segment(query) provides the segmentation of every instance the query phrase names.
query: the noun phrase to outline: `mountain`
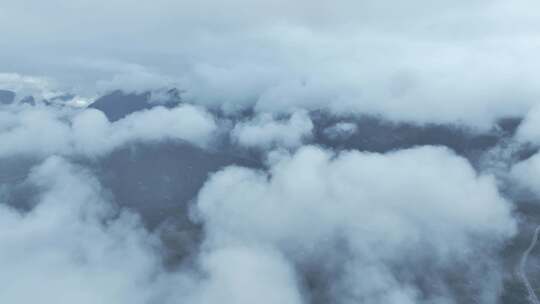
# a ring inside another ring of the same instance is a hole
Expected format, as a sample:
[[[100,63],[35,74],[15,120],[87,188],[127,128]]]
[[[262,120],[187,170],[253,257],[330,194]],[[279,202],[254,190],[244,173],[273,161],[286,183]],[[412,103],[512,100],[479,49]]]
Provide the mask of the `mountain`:
[[[0,90],[0,104],[10,104],[14,102],[15,98],[15,93],[11,91],[5,90]]]
[[[99,98],[88,106],[92,108],[102,111],[111,122],[113,122],[121,119],[132,113],[142,110],[151,108],[160,105],[168,107],[174,106],[180,102],[180,92],[176,89],[170,89],[164,92],[159,92],[161,96],[158,101],[154,101],[153,97],[157,93],[148,91],[143,93],[129,93],[119,90],[114,91]]]

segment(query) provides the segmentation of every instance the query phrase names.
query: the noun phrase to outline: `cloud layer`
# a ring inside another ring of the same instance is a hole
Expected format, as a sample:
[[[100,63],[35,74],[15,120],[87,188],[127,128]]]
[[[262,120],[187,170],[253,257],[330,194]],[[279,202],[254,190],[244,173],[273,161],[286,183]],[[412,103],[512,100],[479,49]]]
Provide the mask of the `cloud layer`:
[[[158,236],[150,233],[143,227],[138,216],[126,210],[119,210],[107,197],[106,192],[88,170],[74,165],[59,157],[52,157],[33,169],[27,182],[38,189],[37,205],[28,213],[0,203],[0,247],[0,265],[3,270],[0,276],[0,301],[5,302],[32,303],[43,301],[50,303],[94,303],[98,302],[117,303],[214,303],[218,300],[227,303],[253,303],[254,299],[262,303],[301,303],[301,298],[295,286],[294,272],[279,253],[238,247],[201,253],[196,259],[197,266],[193,268],[182,268],[176,271],[166,270],[162,258],[163,248]],[[263,272],[265,277],[263,282],[259,281]]]
[[[533,1],[519,0],[509,4],[504,1],[459,1],[450,5],[417,0],[402,5],[389,1],[335,1],[331,5],[304,1],[289,2],[235,0],[225,4],[209,0],[200,2],[160,0],[151,4],[132,5],[124,1],[71,1],[68,5],[62,1],[46,2],[27,0],[3,4],[0,20],[0,44],[5,54],[0,61],[6,72],[45,75],[54,79],[61,87],[94,97],[95,92],[120,88],[139,91],[150,88],[175,85],[186,91],[184,98],[197,103],[210,104],[231,111],[253,106],[262,111],[287,111],[292,106],[308,108],[329,108],[336,112],[380,114],[396,120],[451,123],[459,121],[485,128],[499,117],[523,114],[536,103],[540,96],[535,80],[539,69],[536,62],[537,19],[532,13],[539,5]],[[36,48],[31,58],[20,55]]]
[[[340,0],[329,3],[275,0],[189,1],[158,0],[146,2],[90,0],[59,1],[23,0],[0,4],[0,89],[6,101],[0,103],[0,303],[17,303],[264,304],[403,304],[506,303],[502,295],[517,293],[510,274],[522,236],[537,217],[535,203],[540,197],[540,88],[538,84],[538,3],[531,0],[504,1],[462,0],[445,3],[438,1]],[[143,143],[137,158],[127,146]],[[97,104],[87,104],[114,90]],[[513,117],[506,126],[498,120]],[[107,109],[119,112],[113,118]]]
[[[493,179],[488,176],[478,176],[466,161],[443,148],[425,147],[384,154],[345,152],[338,155],[315,147],[303,147],[294,154],[274,159],[267,172],[232,166],[213,175],[202,189],[195,205],[194,216],[207,233],[200,248],[195,251],[190,263],[168,269],[163,262],[164,245],[157,234],[146,230],[137,215],[117,207],[90,172],[59,157],[51,157],[32,170],[26,183],[36,189],[33,208],[28,211],[1,203],[0,264],[4,270],[0,276],[1,300],[10,302],[33,303],[40,298],[61,303],[71,302],[160,303],[253,303],[349,303],[359,301],[370,303],[456,303],[472,297],[483,303],[494,303],[500,291],[502,269],[495,256],[497,251],[517,231],[510,204],[499,195]],[[451,279],[454,272],[471,285],[463,287],[454,284]]]
[[[111,123],[101,111],[90,109],[78,111],[45,107],[35,107],[17,106],[6,108],[0,112],[0,140],[3,144],[0,148],[0,157],[6,157],[18,155],[43,156],[58,154],[63,155],[79,155],[93,157],[102,156],[128,143],[137,142],[155,143],[170,140],[182,140],[201,146],[206,146],[212,141],[214,133],[218,130],[215,120],[209,113],[202,109],[187,105],[182,105],[172,109],[166,109],[162,107],[156,107],[152,109],[134,113],[121,120]]]
[[[480,268],[487,267],[493,281],[487,286],[481,286],[482,279],[472,272],[460,274],[475,284],[477,295],[487,303],[496,299],[498,270],[487,264],[494,250],[515,233],[516,229],[509,203],[499,195],[494,179],[487,176],[478,176],[466,161],[441,148],[427,147],[384,154],[349,152],[338,155],[313,147],[306,147],[274,164],[268,173],[241,168],[229,168],[213,176],[200,193],[197,209],[209,235],[208,246],[220,248],[240,244],[278,248],[301,268],[305,267],[323,277],[311,278],[321,280],[326,276],[332,280],[314,288],[328,289],[331,302],[340,303],[363,301],[370,303],[421,303],[423,298],[438,303],[437,297],[460,303],[459,293],[451,294],[452,288],[441,273],[429,279],[438,282],[441,294],[432,290],[425,293],[415,284],[415,280],[430,276],[428,269],[432,267],[446,273],[475,256]],[[403,271],[409,279],[402,278]],[[395,270],[391,265],[399,265]]]

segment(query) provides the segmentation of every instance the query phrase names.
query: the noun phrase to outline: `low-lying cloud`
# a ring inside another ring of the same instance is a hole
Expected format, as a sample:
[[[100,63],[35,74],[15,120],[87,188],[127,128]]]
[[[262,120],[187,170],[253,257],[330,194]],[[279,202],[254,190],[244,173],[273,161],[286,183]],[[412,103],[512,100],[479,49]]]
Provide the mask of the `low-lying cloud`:
[[[82,303],[101,301],[119,303],[253,303],[348,303],[362,301],[369,303],[457,303],[472,297],[483,303],[493,303],[498,297],[502,276],[496,253],[516,231],[511,205],[499,194],[493,179],[488,176],[478,176],[467,162],[444,148],[426,147],[383,154],[346,152],[337,155],[315,147],[303,147],[294,154],[274,159],[268,172],[232,166],[213,175],[202,189],[194,207],[194,219],[202,225],[207,235],[190,260],[194,262],[168,269],[163,262],[164,245],[157,234],[146,229],[136,214],[118,207],[92,173],[59,157],[51,157],[33,169],[26,182],[37,190],[35,206],[26,212],[13,205],[1,204],[0,263],[3,270],[0,276],[0,299],[7,302],[30,303],[43,299],[60,303],[75,301]],[[451,273],[455,272],[472,286],[462,287],[453,285]]]
[[[232,138],[240,145],[249,148],[256,148],[265,150],[277,147],[290,148],[295,148],[301,146],[304,142],[312,137],[313,123],[306,111],[299,111],[294,113],[284,120],[277,120],[273,118],[271,114],[261,114],[257,117],[249,121],[241,122],[237,123],[231,133]]]
[[[101,111],[93,109],[75,110],[38,107],[15,106],[0,112],[0,140],[3,144],[0,148],[0,157],[6,157],[18,155],[40,156],[55,155],[78,155],[95,157],[104,155],[123,145],[132,142],[141,142],[152,143],[170,140],[183,140],[199,146],[205,146],[211,143],[214,134],[217,130],[217,123],[210,113],[203,109],[188,105],[181,105],[171,109],[160,107],[134,113],[121,120],[111,123]]]
[[[313,147],[306,147],[274,164],[268,173],[244,168],[228,168],[210,178],[200,194],[197,209],[208,234],[208,246],[217,248],[239,244],[277,248],[287,256],[300,268],[304,267],[329,280],[313,288],[326,288],[330,302],[339,303],[363,301],[370,303],[404,303],[437,302],[440,296],[450,302],[460,302],[459,294],[451,294],[450,282],[445,281],[444,274],[473,258],[485,267],[492,278],[501,277],[495,264],[489,264],[493,251],[516,232],[511,206],[498,192],[494,179],[488,176],[478,176],[468,162],[443,148],[427,147],[384,154],[346,152],[338,155]],[[495,300],[499,282],[495,280],[488,286],[482,286],[483,279],[473,272],[460,274],[475,285],[477,294],[486,304]],[[428,279],[440,285],[441,291],[423,291],[414,283],[431,274],[422,271],[431,267],[441,272]]]

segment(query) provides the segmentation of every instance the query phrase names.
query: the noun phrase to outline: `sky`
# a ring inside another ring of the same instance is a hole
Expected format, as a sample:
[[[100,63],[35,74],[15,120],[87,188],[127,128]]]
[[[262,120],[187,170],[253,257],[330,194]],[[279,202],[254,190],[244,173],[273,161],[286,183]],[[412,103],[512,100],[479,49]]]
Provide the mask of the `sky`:
[[[186,100],[234,111],[247,107],[254,107],[263,112],[273,111],[288,112],[291,107],[328,108],[339,113],[355,112],[382,115],[394,120],[428,123],[449,123],[462,122],[485,129],[499,117],[522,115],[537,103],[539,93],[536,81],[538,68],[535,58],[538,50],[539,22],[534,13],[538,4],[533,1],[455,1],[451,2],[416,0],[401,4],[390,1],[339,1],[314,3],[310,1],[251,1],[235,0],[224,3],[208,0],[194,2],[162,0],[133,4],[128,1],[26,1],[4,1],[0,11],[0,32],[3,55],[0,61],[3,72],[20,76],[42,78],[54,88],[73,92],[91,98],[117,88],[139,91],[165,86],[176,86],[185,91]]]

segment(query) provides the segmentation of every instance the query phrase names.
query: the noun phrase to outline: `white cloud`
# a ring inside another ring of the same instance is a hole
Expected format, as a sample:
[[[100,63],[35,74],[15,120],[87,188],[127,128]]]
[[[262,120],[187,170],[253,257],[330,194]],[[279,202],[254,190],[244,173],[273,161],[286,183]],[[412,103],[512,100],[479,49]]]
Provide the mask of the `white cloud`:
[[[0,124],[0,140],[3,144],[0,148],[0,156],[5,157],[17,155],[30,155],[45,156],[54,154],[67,155],[76,154],[90,156],[98,156],[106,154],[123,145],[132,142],[157,142],[169,140],[184,140],[200,146],[206,146],[211,142],[217,127],[212,115],[200,108],[188,105],[183,105],[170,109],[159,107],[131,114],[125,118],[111,124],[102,112],[92,109],[78,111],[45,107],[7,107],[0,111],[0,115],[6,119]]]
[[[17,92],[17,98],[20,99],[29,96],[34,96],[39,99],[45,99],[60,95],[62,94],[56,87],[57,85],[50,79],[42,77],[37,77],[21,75],[16,73],[2,73],[0,70],[0,88]]]
[[[276,0],[188,1],[160,0],[136,3],[127,0],[19,1],[4,3],[0,12],[0,88],[45,99],[73,91],[72,105],[84,106],[89,99],[116,88],[137,92],[174,87],[183,90],[184,104],[172,109],[156,107],[110,123],[99,110],[17,105],[0,107],[0,158],[53,155],[99,157],[132,142],[186,141],[206,148],[219,134],[216,120],[205,107],[217,107],[228,113],[252,107],[256,116],[236,124],[229,135],[241,146],[269,151],[267,170],[231,166],[211,176],[199,193],[194,209],[204,233],[202,243],[185,268],[165,269],[160,255],[165,249],[157,236],[147,231],[133,213],[116,209],[103,193],[107,192],[88,171],[53,156],[33,170],[25,185],[36,189],[35,206],[24,212],[4,203],[12,188],[1,186],[0,198],[0,303],[26,303],[45,301],[60,303],[187,303],[192,304],[235,303],[410,303],[441,304],[473,302],[496,303],[501,290],[503,265],[496,260],[504,243],[517,232],[511,204],[499,194],[493,177],[477,173],[466,160],[441,147],[422,147],[383,154],[350,151],[339,153],[305,145],[315,129],[308,110],[323,108],[339,115],[369,114],[386,119],[419,123],[454,123],[486,129],[499,117],[527,115],[515,138],[522,142],[540,143],[540,88],[536,83],[538,71],[538,3],[531,0],[504,1],[460,0],[446,3],[423,0],[401,2],[382,0],[321,2]],[[512,166],[511,178],[539,195],[540,155]],[[502,145],[485,154],[486,168],[505,175],[517,152]],[[325,130],[325,134],[342,139],[356,132],[356,125],[341,122]],[[450,283],[457,278],[467,291]]]
[[[535,144],[540,144],[540,106],[537,106],[529,111],[520,125],[517,131],[516,138],[523,142],[527,142]]]
[[[540,196],[540,185],[538,181],[540,177],[540,154],[538,153],[523,161],[517,163],[513,165],[510,171],[510,177],[520,185],[533,193],[537,196]]]
[[[287,119],[281,120],[277,120],[270,114],[260,114],[255,118],[249,121],[241,122],[237,123],[231,133],[233,139],[243,146],[253,148],[268,149],[274,147],[294,148],[300,146],[306,140],[312,136],[313,124],[307,112],[305,111],[296,111],[290,115]]]
[[[239,246],[217,250],[205,255],[202,261],[202,269],[209,274],[208,278],[192,299],[193,303],[207,304],[214,303],[224,303],[247,304],[255,303],[268,304],[282,303],[287,304],[299,304],[303,303],[294,272],[289,262],[278,253],[273,251]]]
[[[8,156],[23,155],[48,155],[70,150],[70,144],[71,134],[69,126],[60,119],[68,113],[61,111],[56,111],[52,109],[38,108],[33,109],[25,107],[21,107],[13,111],[3,108],[0,112],[8,118],[9,124],[4,125],[0,132],[0,140],[3,144],[0,147],[0,156],[4,157]]]
[[[278,248],[294,261],[302,265],[310,262],[322,269],[321,263],[337,269],[342,269],[333,263],[345,254],[354,266],[344,266],[349,272],[335,274],[334,288],[343,291],[352,285],[358,291],[351,300],[362,300],[372,303],[416,303],[420,301],[413,282],[401,281],[395,277],[396,273],[389,265],[399,265],[413,274],[418,267],[438,267],[447,271],[469,261],[474,256],[476,261],[489,258],[489,252],[515,233],[516,229],[509,203],[499,195],[493,177],[478,176],[467,161],[442,148],[427,147],[382,154],[347,152],[337,155],[312,147],[305,147],[292,156],[274,164],[268,173],[237,167],[228,168],[212,176],[200,193],[197,206],[199,214],[207,229],[209,246],[226,246],[230,244],[269,244]],[[496,297],[499,282],[495,279],[489,286],[489,294]],[[463,273],[468,279],[482,281],[473,273]],[[336,249],[342,242],[345,252]],[[499,269],[492,269],[494,279]],[[372,277],[380,277],[380,281],[372,281]],[[484,290],[476,290],[481,294],[488,291]],[[365,277],[364,272],[373,273]]]
[[[162,245],[157,236],[145,230],[137,216],[125,210],[117,210],[111,202],[105,199],[105,191],[89,171],[71,164],[58,157],[52,157],[33,169],[27,182],[38,189],[38,203],[32,210],[23,212],[0,201],[0,254],[0,302],[28,304],[44,301],[48,303],[142,303],[178,303],[209,304],[218,302],[227,303],[274,303],[297,304],[302,303],[293,267],[278,253],[258,248],[234,247],[205,252],[196,257],[196,264],[194,268],[165,269],[161,256]]]
[[[169,76],[160,74],[144,66],[133,64],[126,64],[105,62],[100,64],[107,68],[104,70],[112,70],[113,72],[111,79],[104,79],[97,82],[96,87],[99,92],[108,92],[120,89],[130,92],[144,93],[144,92],[157,89],[164,87],[168,88],[178,86],[177,80]],[[111,68],[107,66],[111,64]]]
[[[90,155],[106,153],[117,147],[130,142],[145,142],[150,143],[168,140],[184,140],[201,146],[205,146],[210,143],[217,126],[212,116],[204,110],[188,105],[184,105],[171,109],[157,107],[147,110],[130,114],[125,118],[113,123],[109,123],[104,114],[97,110],[87,110],[74,117],[73,122],[74,147],[77,152]]]
[[[355,123],[347,122],[340,122],[326,128],[323,132],[328,138],[333,139],[345,139],[351,136],[356,132],[358,128],[356,124]]]
[[[194,258],[195,266],[166,270],[160,256],[163,246],[155,235],[145,230],[136,215],[115,208],[106,198],[105,191],[89,171],[73,165],[58,157],[52,157],[33,169],[26,183],[37,188],[36,206],[24,212],[0,202],[0,302],[33,303],[44,299],[58,303],[112,303],[176,303],[209,304],[218,301],[225,303],[305,303],[311,294],[305,278],[326,280],[321,291],[333,303],[348,303],[360,300],[370,303],[424,303],[452,303],[453,294],[447,290],[420,290],[413,280],[397,277],[398,268],[409,272],[409,276],[427,276],[432,284],[444,283],[444,272],[461,270],[460,265],[467,266],[461,276],[480,284],[475,290],[481,299],[490,291],[482,303],[492,303],[497,296],[500,280],[496,264],[490,264],[492,251],[516,231],[508,204],[498,194],[491,178],[476,175],[466,161],[441,148],[425,147],[382,155],[356,152],[348,152],[337,155],[312,147],[304,147],[295,154],[276,163],[270,170],[270,175],[249,169],[231,167],[213,176],[204,187],[198,201],[198,211],[208,235],[201,249]],[[311,268],[316,271],[310,274],[304,271]],[[417,167],[420,158],[425,166]]]
[[[32,171],[29,182],[40,188],[43,192],[39,199],[40,203],[32,210],[26,214],[16,210],[0,202],[0,245],[3,249],[0,253],[0,301],[11,303],[34,303],[43,301],[58,303],[94,303],[98,302],[119,303],[148,303],[157,290],[153,285],[160,276],[158,254],[152,250],[157,243],[144,230],[136,217],[132,214],[124,213],[115,218],[112,206],[103,200],[102,189],[95,179],[85,171],[73,166],[59,158],[51,158]]]

